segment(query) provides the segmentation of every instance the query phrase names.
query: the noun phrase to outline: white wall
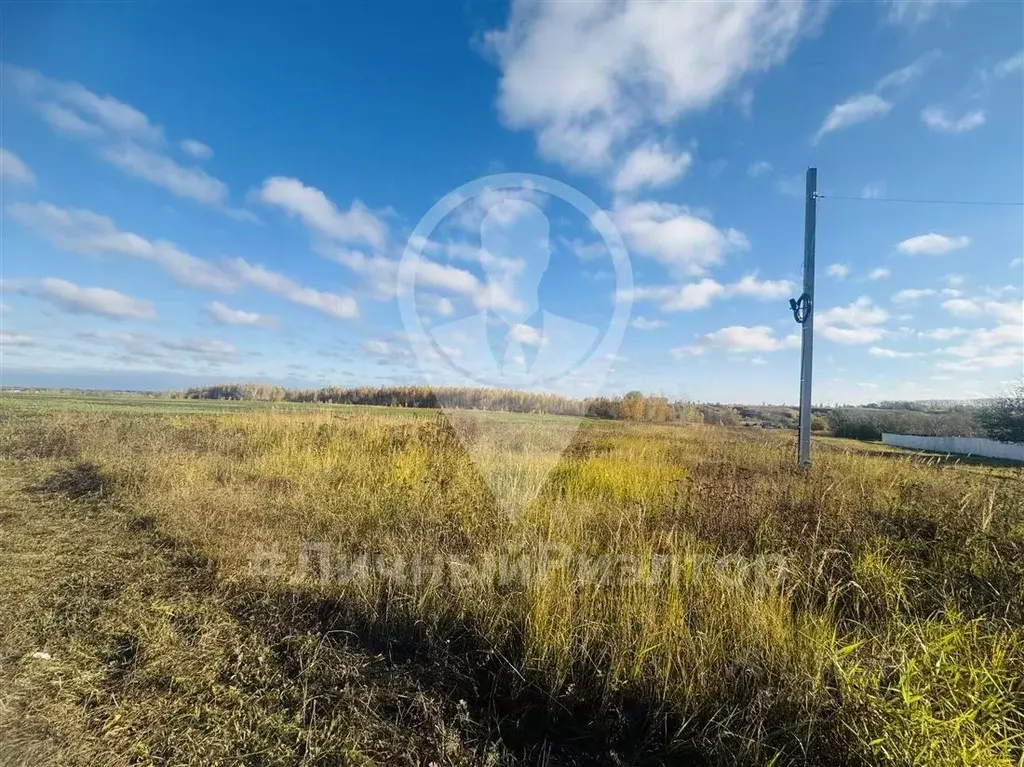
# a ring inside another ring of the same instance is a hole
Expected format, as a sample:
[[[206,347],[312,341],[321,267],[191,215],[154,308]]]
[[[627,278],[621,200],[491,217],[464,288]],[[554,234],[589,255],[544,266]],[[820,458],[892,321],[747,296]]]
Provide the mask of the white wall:
[[[882,434],[882,440],[884,444],[933,452],[981,456],[1005,459],[1024,463],[1024,443],[1007,443],[978,438],[946,437],[933,437],[906,435]]]

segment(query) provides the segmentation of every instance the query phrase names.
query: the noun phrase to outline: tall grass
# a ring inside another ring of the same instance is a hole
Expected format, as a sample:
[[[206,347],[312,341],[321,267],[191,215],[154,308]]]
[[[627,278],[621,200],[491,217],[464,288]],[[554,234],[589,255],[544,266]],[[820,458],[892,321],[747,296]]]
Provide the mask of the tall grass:
[[[1020,470],[971,470],[822,446],[809,473],[795,470],[790,436],[706,427],[664,427],[586,422],[562,454],[545,435],[564,427],[556,421],[521,418],[470,457],[455,426],[443,414],[426,420],[379,412],[267,411],[216,414],[47,413],[6,420],[0,427],[7,454],[91,460],[115,481],[118,501],[216,560],[220,580],[252,595],[301,590],[356,630],[428,647],[434,659],[461,654],[486,667],[492,697],[505,697],[555,718],[576,707],[635,723],[667,753],[698,754],[712,763],[927,764],[1013,765],[1021,762],[1024,681],[1024,497]]]

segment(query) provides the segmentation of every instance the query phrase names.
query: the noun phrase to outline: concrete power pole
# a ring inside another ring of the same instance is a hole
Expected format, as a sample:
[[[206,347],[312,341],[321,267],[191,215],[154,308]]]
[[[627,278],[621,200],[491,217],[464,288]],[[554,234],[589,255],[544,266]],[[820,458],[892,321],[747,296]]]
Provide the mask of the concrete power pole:
[[[803,276],[803,293],[799,299],[791,300],[790,305],[797,323],[802,325],[802,344],[799,421],[799,465],[804,468],[810,467],[813,340],[816,209],[817,194],[816,189],[817,172],[815,168],[808,168],[806,175],[805,225]]]

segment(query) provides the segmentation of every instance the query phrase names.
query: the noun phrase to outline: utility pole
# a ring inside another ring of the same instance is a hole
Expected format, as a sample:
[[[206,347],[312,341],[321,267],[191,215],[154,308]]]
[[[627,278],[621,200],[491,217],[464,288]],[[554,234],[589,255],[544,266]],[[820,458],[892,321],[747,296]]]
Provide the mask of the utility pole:
[[[817,194],[816,190],[817,168],[808,168],[806,176],[805,225],[803,276],[803,293],[799,299],[790,299],[790,307],[797,323],[802,325],[802,346],[800,387],[799,432],[799,465],[803,468],[810,467],[811,433],[811,424],[814,292],[816,209]]]

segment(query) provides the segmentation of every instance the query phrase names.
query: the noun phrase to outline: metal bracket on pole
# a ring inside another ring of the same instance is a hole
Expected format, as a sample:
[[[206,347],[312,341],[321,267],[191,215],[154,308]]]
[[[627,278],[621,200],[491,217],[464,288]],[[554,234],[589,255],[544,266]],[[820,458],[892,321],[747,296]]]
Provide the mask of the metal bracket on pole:
[[[808,168],[806,175],[805,225],[803,276],[803,294],[797,299],[791,299],[790,306],[796,322],[802,325],[802,343],[799,422],[799,465],[804,468],[810,467],[811,396],[813,349],[814,279],[816,212],[817,193],[816,188],[817,172],[815,168]]]

